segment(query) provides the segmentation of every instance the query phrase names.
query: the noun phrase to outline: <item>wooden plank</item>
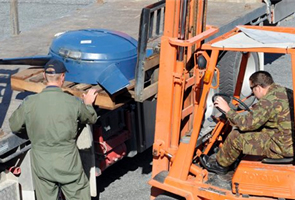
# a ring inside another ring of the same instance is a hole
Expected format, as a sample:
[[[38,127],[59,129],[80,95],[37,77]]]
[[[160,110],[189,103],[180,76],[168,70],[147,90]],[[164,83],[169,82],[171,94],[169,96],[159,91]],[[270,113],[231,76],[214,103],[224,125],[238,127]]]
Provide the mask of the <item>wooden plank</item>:
[[[35,75],[43,72],[44,71],[43,67],[42,69],[38,68],[35,68],[31,69],[27,69],[17,73],[11,76],[12,77],[16,79],[20,79],[24,80]]]
[[[44,78],[43,73],[39,73],[41,74],[38,74],[29,79],[29,81],[31,81],[36,83],[40,82],[44,82]]]
[[[76,84],[73,82],[65,81],[63,85],[63,87],[66,87],[64,88],[69,87],[71,87]]]
[[[116,94],[111,96],[99,85],[93,85],[81,83],[78,84],[73,82],[66,81],[63,85],[62,90],[80,98],[82,97],[83,93],[87,92],[91,88],[97,89],[98,94],[95,100],[94,104],[98,106],[103,109],[113,110],[123,105],[132,99],[132,95],[128,92],[119,92]],[[38,93],[42,91],[46,86],[43,76],[43,69],[27,69],[17,73],[11,76],[11,86],[13,90],[24,91],[28,91]],[[130,91],[134,88],[135,84],[135,80],[131,80],[129,85],[126,90]]]
[[[13,90],[22,91],[28,91],[38,93],[42,91],[46,86],[46,85],[41,82],[37,83],[31,82],[24,80],[13,77],[11,77],[11,86]]]
[[[115,103],[110,96],[106,93],[98,93],[98,94],[95,100],[95,105],[99,105],[99,107],[105,109],[112,110],[116,108],[116,104]]]
[[[146,59],[144,65],[144,70],[147,71],[152,68],[157,66],[158,64],[159,66],[159,58],[160,58],[159,54],[156,54]]]
[[[92,88],[97,90],[98,93],[104,90],[98,85],[94,85],[96,86],[92,86]]]
[[[113,110],[114,109],[119,107],[123,105],[123,103],[117,104],[113,101],[113,100],[108,94],[103,91],[103,92],[98,93],[98,94],[95,100],[94,104],[98,106],[103,109]],[[82,98],[82,94],[86,92],[87,91],[79,90],[74,90],[70,88],[62,88],[64,92],[65,91],[71,93],[71,94],[80,98]]]
[[[158,89],[158,82],[156,82],[152,84],[145,88],[144,87],[142,98],[143,101],[149,98],[157,93]]]
[[[88,84],[80,83],[78,84],[77,84],[71,87],[71,89],[76,90],[85,90],[92,87],[92,85]]]

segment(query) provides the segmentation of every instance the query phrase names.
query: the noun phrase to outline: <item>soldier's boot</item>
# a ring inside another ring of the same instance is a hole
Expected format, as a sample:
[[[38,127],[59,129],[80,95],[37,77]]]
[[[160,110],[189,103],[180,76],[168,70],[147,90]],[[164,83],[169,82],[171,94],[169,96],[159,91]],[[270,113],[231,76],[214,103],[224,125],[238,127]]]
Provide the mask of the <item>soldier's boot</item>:
[[[229,167],[224,167],[219,164],[216,160],[217,159],[209,159],[209,156],[207,155],[201,155],[200,158],[200,162],[202,166],[206,169],[211,172],[213,172],[217,174],[223,174],[223,175],[227,173],[230,169]]]

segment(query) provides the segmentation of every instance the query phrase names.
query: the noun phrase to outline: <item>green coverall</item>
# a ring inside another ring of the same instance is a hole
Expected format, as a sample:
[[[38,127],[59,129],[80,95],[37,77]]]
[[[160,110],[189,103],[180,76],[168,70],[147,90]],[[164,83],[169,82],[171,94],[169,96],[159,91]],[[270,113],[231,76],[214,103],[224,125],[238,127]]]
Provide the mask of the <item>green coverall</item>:
[[[11,130],[16,133],[21,132],[25,129],[31,142],[31,156],[32,170],[37,199],[40,200],[56,200],[60,188],[67,199],[72,200],[90,200],[90,188],[88,179],[84,172],[81,160],[76,143],[78,122],[85,124],[91,124],[95,123],[97,119],[97,115],[92,105],[85,105],[81,100],[62,91],[59,87],[49,86],[40,93],[28,96],[13,114],[9,120]]]

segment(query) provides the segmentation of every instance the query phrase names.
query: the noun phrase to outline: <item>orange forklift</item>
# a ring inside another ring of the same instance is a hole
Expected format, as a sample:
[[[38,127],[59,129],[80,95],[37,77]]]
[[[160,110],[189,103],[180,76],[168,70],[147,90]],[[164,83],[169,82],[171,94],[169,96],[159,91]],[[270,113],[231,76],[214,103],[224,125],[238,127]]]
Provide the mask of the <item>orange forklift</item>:
[[[241,109],[243,102],[250,106],[254,101],[253,97],[245,97],[241,95],[243,86],[250,87],[247,78],[247,63],[252,52],[266,53],[290,54],[293,80],[293,88],[295,88],[295,28],[290,28],[263,26],[240,26],[206,43],[208,38],[218,32],[217,28],[206,25],[207,0],[177,1],[167,0],[166,5],[164,34],[161,41],[158,93],[155,138],[153,146],[153,162],[152,179],[148,182],[151,186],[151,199],[168,200],[184,199],[189,200],[221,200],[225,199],[266,200],[276,199],[280,200],[295,199],[295,169],[293,158],[289,158],[277,160],[269,159],[259,159],[253,156],[244,156],[235,170],[225,175],[220,175],[209,172],[200,165],[199,158],[201,154],[212,155],[221,145],[232,128],[226,119],[217,114],[213,118],[215,123],[214,128],[208,134],[203,134],[202,130],[208,102],[212,94],[218,95],[221,69],[218,65],[220,54],[227,52],[242,52],[242,59],[238,71],[236,83],[233,92],[232,104]]]

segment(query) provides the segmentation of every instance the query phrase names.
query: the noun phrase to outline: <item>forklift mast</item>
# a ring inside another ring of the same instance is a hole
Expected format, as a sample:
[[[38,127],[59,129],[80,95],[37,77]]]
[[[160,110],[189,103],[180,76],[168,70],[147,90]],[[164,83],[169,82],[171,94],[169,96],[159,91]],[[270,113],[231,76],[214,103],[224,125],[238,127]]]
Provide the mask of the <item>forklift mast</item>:
[[[161,42],[160,65],[159,77],[158,98],[156,120],[155,140],[153,153],[156,158],[153,162],[153,176],[164,170],[168,170],[169,166],[169,159],[172,155],[176,155],[173,164],[179,166],[171,169],[170,175],[176,178],[185,179],[188,174],[191,161],[192,160],[200,127],[196,127],[201,122],[202,118],[200,117],[193,118],[193,114],[196,116],[203,116],[205,106],[204,103],[199,101],[200,92],[209,90],[210,86],[205,84],[202,89],[198,87],[203,71],[194,68],[195,60],[194,56],[199,56],[193,53],[200,48],[202,41],[217,32],[216,28],[205,26],[206,22],[207,1],[166,1],[166,11],[164,32]],[[196,139],[191,138],[191,142],[187,143],[179,142],[180,137],[189,133]],[[177,157],[176,152],[186,152],[185,156]],[[207,77],[214,72],[214,68],[210,71],[207,70]],[[199,114],[193,113],[198,110]],[[168,152],[163,150],[168,148]],[[180,170],[173,171],[177,168]]]

